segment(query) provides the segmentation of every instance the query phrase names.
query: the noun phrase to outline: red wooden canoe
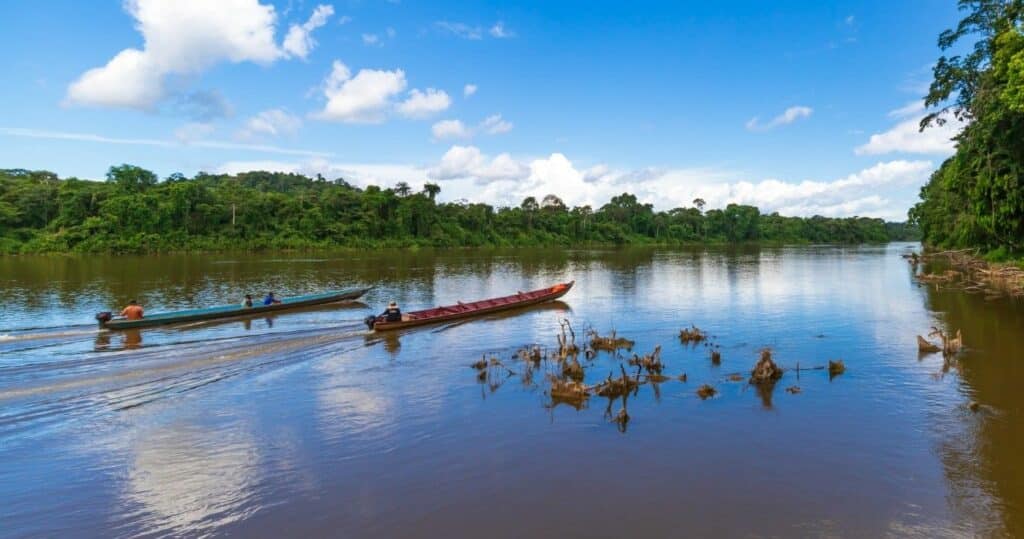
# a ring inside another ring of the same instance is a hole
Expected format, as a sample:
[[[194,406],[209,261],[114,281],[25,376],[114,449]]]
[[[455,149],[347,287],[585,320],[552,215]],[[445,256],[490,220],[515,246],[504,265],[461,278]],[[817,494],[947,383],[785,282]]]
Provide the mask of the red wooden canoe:
[[[468,318],[536,304],[554,300],[563,296],[573,287],[575,281],[571,281],[545,288],[528,292],[496,298],[466,303],[460,302],[454,305],[444,306],[418,311],[403,313],[403,321],[387,322],[382,316],[368,318],[367,325],[372,324],[372,330],[383,331]]]

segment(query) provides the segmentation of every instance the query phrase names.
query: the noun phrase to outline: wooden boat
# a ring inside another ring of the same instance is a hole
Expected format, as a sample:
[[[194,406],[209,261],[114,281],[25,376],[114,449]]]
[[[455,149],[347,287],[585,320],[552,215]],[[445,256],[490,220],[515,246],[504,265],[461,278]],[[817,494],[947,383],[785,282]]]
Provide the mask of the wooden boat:
[[[239,304],[227,305],[198,309],[177,311],[148,315],[138,320],[129,320],[121,318],[114,319],[109,312],[96,314],[96,318],[101,329],[119,330],[227,318],[255,316],[287,310],[342,301],[354,300],[365,294],[371,288],[352,288],[318,294],[282,298],[279,303],[264,306],[259,299],[254,299],[253,307],[244,307]]]
[[[545,288],[528,292],[521,292],[514,295],[465,303],[460,302],[454,305],[442,306],[430,309],[404,313],[402,321],[387,322],[383,316],[367,317],[366,324],[375,331],[385,331],[480,316],[492,313],[537,304],[557,299],[568,293],[574,284],[574,280]]]

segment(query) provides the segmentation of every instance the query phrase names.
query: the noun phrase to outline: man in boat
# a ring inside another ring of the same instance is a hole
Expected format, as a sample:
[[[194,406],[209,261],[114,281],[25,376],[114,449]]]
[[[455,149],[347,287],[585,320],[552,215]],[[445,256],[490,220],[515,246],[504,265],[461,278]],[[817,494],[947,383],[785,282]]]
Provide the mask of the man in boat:
[[[141,320],[144,316],[144,310],[133,298],[121,312],[120,314],[128,320]]]
[[[387,322],[397,322],[402,321],[403,317],[396,301],[391,301],[386,310],[379,316],[383,316]]]
[[[249,308],[253,307],[253,299],[251,294],[246,294],[244,299],[242,303],[242,307],[245,308]]]
[[[263,306],[268,306],[274,304],[279,304],[282,302],[276,298],[273,291],[267,293],[267,294],[263,301]]]

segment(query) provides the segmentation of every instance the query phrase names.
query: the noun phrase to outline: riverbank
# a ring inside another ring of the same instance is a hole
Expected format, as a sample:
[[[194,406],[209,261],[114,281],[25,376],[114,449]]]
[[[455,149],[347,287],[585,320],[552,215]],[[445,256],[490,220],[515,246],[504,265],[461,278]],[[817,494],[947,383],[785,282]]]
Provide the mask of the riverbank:
[[[1024,261],[1006,262],[990,262],[981,257],[977,249],[965,249],[933,252],[926,251],[922,254],[912,253],[904,256],[915,268],[915,276],[918,281],[944,287],[959,288],[972,293],[984,293],[988,296],[999,296],[1006,295],[1016,298],[1024,297]]]

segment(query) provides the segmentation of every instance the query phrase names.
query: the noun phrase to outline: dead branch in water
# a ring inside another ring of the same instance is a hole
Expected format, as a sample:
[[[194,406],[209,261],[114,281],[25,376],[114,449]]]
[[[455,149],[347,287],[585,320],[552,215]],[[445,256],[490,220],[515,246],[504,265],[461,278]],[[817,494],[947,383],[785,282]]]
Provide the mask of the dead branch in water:
[[[941,330],[935,327],[931,327],[932,331],[929,333],[929,337],[938,336],[942,343],[942,351],[944,355],[949,356],[957,354],[962,348],[962,336],[960,330],[957,330],[955,337],[951,337]]]
[[[636,378],[630,378],[627,374],[624,368],[620,364],[621,377],[617,378],[613,378],[610,372],[608,378],[594,387],[595,393],[603,397],[616,398],[627,394],[639,386],[639,380],[640,368],[638,367]]]
[[[703,400],[712,397],[717,394],[717,390],[713,387],[707,384],[704,384],[699,387],[697,391],[697,395]]]
[[[843,360],[840,359],[835,361],[829,360],[828,363],[828,370],[830,379],[835,377],[844,373],[846,369]]]
[[[710,358],[713,365],[717,365],[721,364],[721,355],[720,351],[713,349],[710,353]]]
[[[665,366],[660,360],[661,349],[660,345],[655,347],[654,351],[650,354],[641,357],[634,353],[632,360],[631,358],[628,363],[632,366],[639,366],[644,369],[649,373],[654,374],[660,374]]]
[[[686,344],[693,343],[698,343],[707,339],[707,334],[692,324],[690,328],[683,328],[680,332],[679,337],[682,343]]]
[[[917,335],[917,341],[920,353],[933,353],[941,351],[940,347],[922,337],[923,336]]]
[[[587,334],[589,341],[589,346],[595,351],[599,351],[616,352],[621,349],[631,350],[635,343],[631,340],[617,336],[616,331],[612,330],[608,336],[602,336],[594,330],[590,330]]]
[[[559,358],[563,360],[570,356],[578,355],[579,349],[575,342],[575,333],[568,319],[563,319],[559,321],[561,328],[561,332],[558,338],[559,347],[558,354]]]
[[[552,400],[552,404],[564,403],[579,409],[584,405],[591,394],[590,389],[579,381],[571,380],[564,380],[549,375],[550,386],[548,393]]]
[[[773,361],[770,349],[766,348],[761,351],[759,359],[751,372],[750,381],[751,384],[774,384],[783,374],[783,370]]]

